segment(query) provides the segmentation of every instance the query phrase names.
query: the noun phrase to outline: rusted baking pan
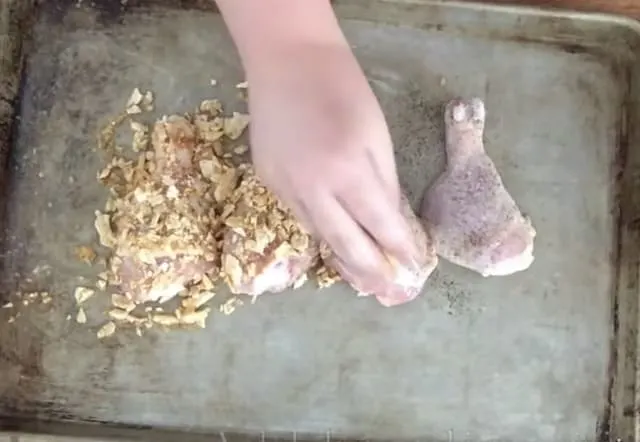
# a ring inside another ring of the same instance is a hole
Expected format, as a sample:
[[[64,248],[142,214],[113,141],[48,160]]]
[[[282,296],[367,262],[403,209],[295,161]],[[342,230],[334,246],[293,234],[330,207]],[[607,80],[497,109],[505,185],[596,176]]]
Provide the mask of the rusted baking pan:
[[[168,333],[153,329],[142,337],[122,332],[100,342],[95,335],[104,320],[104,305],[97,301],[88,305],[86,325],[65,318],[76,313],[72,290],[101,271],[73,258],[75,246],[96,243],[93,212],[104,206],[106,194],[95,178],[102,161],[95,151],[96,135],[102,124],[121,111],[133,87],[156,92],[156,109],[149,121],[164,114],[191,111],[202,99],[219,97],[233,110],[246,109],[234,86],[245,79],[234,48],[221,19],[206,2],[64,2],[50,0],[37,5],[22,1],[2,2],[2,152],[6,154],[1,288],[8,301],[17,291],[34,290],[51,293],[50,304],[0,310],[0,427],[7,432],[159,441],[314,440],[467,441],[634,441],[636,422],[636,383],[640,181],[640,73],[638,66],[640,27],[636,22],[612,17],[415,0],[334,1],[345,31],[374,88],[390,124],[402,183],[414,203],[444,167],[442,105],[453,96],[480,96],[487,105],[486,146],[512,195],[537,226],[536,260],[530,270],[507,277],[483,278],[443,261],[416,302],[387,310],[368,298],[359,298],[342,285],[318,292],[310,284],[295,292],[263,297],[229,315],[213,314],[206,330]]]

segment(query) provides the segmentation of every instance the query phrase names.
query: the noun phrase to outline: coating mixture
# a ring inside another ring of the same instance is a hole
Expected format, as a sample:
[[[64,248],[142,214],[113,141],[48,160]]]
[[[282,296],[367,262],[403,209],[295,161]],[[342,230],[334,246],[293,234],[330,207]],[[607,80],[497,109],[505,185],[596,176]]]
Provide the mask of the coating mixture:
[[[155,324],[167,327],[194,325],[204,327],[211,308],[206,305],[215,295],[218,282],[225,282],[232,293],[255,296],[302,286],[311,270],[320,287],[327,287],[338,280],[337,274],[323,265],[317,244],[292,215],[258,180],[247,160],[248,147],[239,141],[249,123],[249,115],[238,113],[225,114],[221,102],[207,99],[191,114],[165,116],[150,127],[134,119],[135,115],[153,107],[153,95],[136,89],[127,103],[126,110],[103,131],[100,145],[108,157],[107,166],[97,174],[99,181],[109,189],[110,195],[102,211],[96,212],[95,225],[101,245],[109,249],[108,269],[100,275],[102,287],[113,289],[111,319],[97,334],[102,338],[109,336],[121,325],[133,325],[139,333]],[[117,127],[128,120],[133,133],[131,150],[136,154],[132,157],[114,143]],[[220,311],[229,315],[242,302],[233,296],[220,306]],[[77,299],[79,323],[86,322],[82,305],[89,297],[80,295]],[[176,297],[180,302],[174,313],[165,313],[163,305]],[[83,260],[87,260],[88,251],[82,250]]]

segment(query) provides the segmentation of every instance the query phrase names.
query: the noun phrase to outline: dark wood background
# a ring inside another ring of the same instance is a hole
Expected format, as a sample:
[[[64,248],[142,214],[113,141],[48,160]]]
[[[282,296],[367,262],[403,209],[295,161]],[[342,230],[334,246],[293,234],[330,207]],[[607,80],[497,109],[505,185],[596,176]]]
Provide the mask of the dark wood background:
[[[595,12],[612,13],[620,15],[625,15],[640,20],[640,0],[491,0],[490,3],[534,6],[559,9],[583,11],[584,12]]]

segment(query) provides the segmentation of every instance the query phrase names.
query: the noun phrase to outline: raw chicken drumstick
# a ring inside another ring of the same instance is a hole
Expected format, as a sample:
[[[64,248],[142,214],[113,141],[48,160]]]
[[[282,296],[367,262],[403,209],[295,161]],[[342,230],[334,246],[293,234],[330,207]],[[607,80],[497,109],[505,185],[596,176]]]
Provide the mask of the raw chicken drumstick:
[[[476,98],[469,100],[456,99],[447,104],[445,110],[445,128],[447,163],[446,170],[426,192],[422,204],[421,215],[433,234],[438,255],[458,265],[471,269],[485,276],[507,275],[527,269],[533,263],[533,249],[536,232],[529,219],[522,214],[515,202],[505,188],[496,168],[484,149],[483,138],[485,119],[485,107],[482,100]]]

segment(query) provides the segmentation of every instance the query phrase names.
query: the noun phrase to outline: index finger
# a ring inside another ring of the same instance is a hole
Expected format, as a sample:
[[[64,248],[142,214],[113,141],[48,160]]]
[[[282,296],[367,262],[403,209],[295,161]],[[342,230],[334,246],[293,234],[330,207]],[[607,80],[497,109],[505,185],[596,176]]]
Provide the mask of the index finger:
[[[308,216],[312,220],[315,232],[325,241],[341,263],[341,267],[346,270],[343,276],[359,290],[373,292],[385,289],[393,280],[393,271],[390,264],[377,245],[335,198],[328,194],[306,205]]]
[[[343,206],[381,248],[386,253],[392,256],[408,268],[414,268],[420,260],[416,239],[410,225],[410,217],[413,213],[408,201],[403,195],[398,202],[391,197],[391,193],[381,189],[377,190],[373,184],[368,187],[366,192],[351,190],[340,195],[339,200]]]

